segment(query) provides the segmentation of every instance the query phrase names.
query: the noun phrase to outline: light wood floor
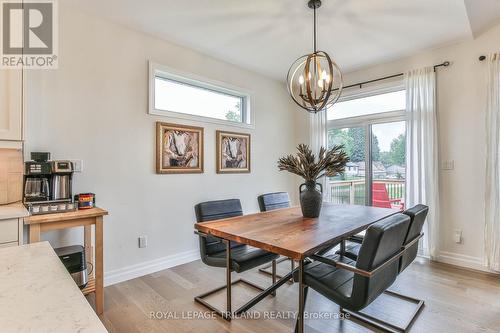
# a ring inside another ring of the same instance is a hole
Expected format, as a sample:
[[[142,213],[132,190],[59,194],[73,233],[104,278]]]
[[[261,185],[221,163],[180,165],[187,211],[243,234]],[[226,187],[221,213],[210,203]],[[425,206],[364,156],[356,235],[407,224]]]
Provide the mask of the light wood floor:
[[[219,318],[213,319],[188,319],[197,311],[203,312],[207,310],[193,301],[193,297],[224,283],[224,269],[207,267],[200,260],[111,286],[105,288],[105,310],[101,318],[109,332],[254,332],[258,333],[273,332],[293,332],[294,318],[286,318],[286,311],[293,312],[297,310],[298,295],[297,285],[285,285],[278,290],[277,298],[269,297],[252,309],[254,317],[260,315],[261,319],[243,318],[236,319],[229,323]],[[398,279],[391,289],[425,300],[425,307],[410,332],[500,332],[500,277],[459,269],[455,267],[417,259]],[[411,312],[412,306],[386,296],[382,296],[367,308],[367,312],[373,313],[399,324]],[[306,319],[306,332],[370,332],[371,330],[351,320],[332,319]],[[311,290],[307,299],[306,310],[311,313],[338,313],[338,306]],[[256,294],[255,290],[240,284],[233,288],[233,310]],[[247,279],[264,286],[270,283],[270,278],[256,271],[241,274]],[[225,290],[207,299],[211,303],[224,308]],[[179,318],[150,319],[151,312],[162,312]],[[279,264],[279,270],[283,272],[289,267],[289,262]],[[280,318],[267,318],[269,311]],[[237,274],[233,274],[233,279],[237,278]]]

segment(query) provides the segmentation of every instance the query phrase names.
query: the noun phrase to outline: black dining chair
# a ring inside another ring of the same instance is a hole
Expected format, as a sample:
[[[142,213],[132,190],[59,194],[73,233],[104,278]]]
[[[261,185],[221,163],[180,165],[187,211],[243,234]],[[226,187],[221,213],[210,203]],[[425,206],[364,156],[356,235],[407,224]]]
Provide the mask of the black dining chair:
[[[406,210],[404,213],[410,217],[411,221],[410,228],[406,237],[405,241],[405,245],[408,244],[418,237],[421,237],[423,234],[423,226],[429,211],[429,207],[425,205],[420,204]],[[418,247],[419,243],[417,242],[412,245],[402,257],[401,259],[399,272],[401,273],[406,268],[416,259],[418,252]]]
[[[411,242],[414,238],[419,237],[422,232],[423,226],[428,213],[429,207],[425,205],[419,204],[404,211],[403,214],[410,216],[410,227],[405,239],[405,244]],[[363,238],[359,237],[360,238],[350,238],[345,250],[344,255],[356,261],[360,249]],[[401,266],[400,271],[402,271],[416,258],[418,251],[418,242],[410,249],[407,252],[401,259]]]
[[[404,270],[416,259],[418,252],[418,241],[423,235],[422,231],[424,223],[428,213],[429,207],[425,205],[419,204],[403,212],[406,215],[410,217],[410,225],[403,244],[405,251],[399,260],[398,273],[400,273]],[[385,294],[416,304],[416,307],[408,320],[403,327],[395,326],[385,321],[376,318],[370,317],[362,313],[352,315],[361,320],[368,319],[373,321],[374,319],[382,323],[383,325],[395,327],[399,331],[406,332],[416,319],[422,308],[425,304],[423,300],[417,299],[388,289]],[[353,260],[357,260],[362,245],[354,241],[349,244],[346,248],[344,255]]]
[[[195,301],[205,306],[227,320],[231,320],[232,315],[231,304],[231,286],[240,282],[248,285],[260,291],[265,289],[253,283],[243,279],[239,279],[235,281],[231,281],[231,271],[241,273],[275,260],[279,257],[279,255],[238,243],[232,242],[205,234],[197,231],[199,238],[199,245],[202,262],[209,266],[226,268],[226,285],[217,288],[195,297]],[[212,201],[200,203],[195,206],[195,210],[196,218],[198,223],[239,216],[243,215],[241,204],[239,199],[230,199],[226,200]],[[216,308],[204,300],[204,298],[226,288],[226,311],[224,312]]]
[[[274,192],[272,193],[268,193],[261,195],[257,198],[259,206],[261,212],[271,211],[276,209],[289,208],[290,206],[290,200],[289,196],[287,192]],[[282,262],[290,260],[291,264],[291,270],[293,271],[295,267],[294,261],[286,257],[283,257],[269,265],[264,266],[259,269],[259,272],[274,276],[281,280],[282,276],[276,274],[276,270],[275,263],[278,264]],[[293,284],[293,279],[288,282]],[[272,267],[271,271],[267,270]],[[273,278],[273,283],[275,282]]]
[[[395,214],[372,225],[368,228],[360,248],[357,262],[339,254],[331,254],[326,256],[314,255],[309,257],[315,261],[305,265],[303,274],[304,294],[302,310],[304,309],[308,288],[310,287],[327,298],[339,305],[342,312],[347,312],[356,314],[370,304],[393,284],[398,274],[399,259],[405,251],[403,245],[404,240],[409,228],[410,219],[407,215]],[[298,279],[298,272],[293,276]]]
[[[287,192],[274,192],[260,195],[257,199],[259,204],[260,211],[263,212],[284,208],[290,208],[290,200],[289,196]]]

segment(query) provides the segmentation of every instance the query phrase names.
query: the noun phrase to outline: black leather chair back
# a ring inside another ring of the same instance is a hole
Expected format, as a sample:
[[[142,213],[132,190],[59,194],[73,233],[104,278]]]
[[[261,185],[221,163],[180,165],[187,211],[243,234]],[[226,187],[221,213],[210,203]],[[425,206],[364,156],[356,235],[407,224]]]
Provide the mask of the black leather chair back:
[[[227,200],[209,201],[195,205],[195,211],[197,222],[203,222],[239,216],[243,215],[240,199],[229,199]],[[219,238],[210,236],[206,238],[200,236],[200,250],[202,257],[205,255],[210,255],[225,250],[225,245],[221,243]],[[231,242],[231,248],[242,246],[242,244]]]
[[[404,246],[409,243],[421,234],[426,217],[428,213],[429,207],[421,204],[419,204],[405,211],[404,214],[409,216],[411,220],[410,226],[404,242]],[[418,241],[409,248],[401,258],[399,272],[401,272],[407,267],[411,264],[416,257],[418,252]]]
[[[262,212],[283,208],[287,208],[290,207],[290,201],[289,196],[287,192],[277,192],[273,193],[269,193],[258,196],[258,201],[261,213]]]
[[[371,271],[384,263],[389,259],[398,253],[401,249],[409,228],[410,218],[403,214],[396,214],[380,221],[372,225],[368,228],[360,249],[356,267],[366,271]],[[369,304],[388,288],[395,280],[398,274],[399,264],[399,260],[395,260],[370,277],[364,277],[356,273],[353,280],[352,301],[355,310],[363,308]]]

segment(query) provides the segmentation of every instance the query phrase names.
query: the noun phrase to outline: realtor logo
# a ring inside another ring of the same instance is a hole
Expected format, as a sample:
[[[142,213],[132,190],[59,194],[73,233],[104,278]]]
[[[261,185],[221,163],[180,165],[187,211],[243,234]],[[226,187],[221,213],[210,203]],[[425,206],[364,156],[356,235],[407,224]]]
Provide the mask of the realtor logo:
[[[57,5],[55,0],[40,0],[36,1],[32,0],[0,0],[1,7],[1,11],[0,15],[1,19],[1,63],[0,68],[51,69],[57,68]]]

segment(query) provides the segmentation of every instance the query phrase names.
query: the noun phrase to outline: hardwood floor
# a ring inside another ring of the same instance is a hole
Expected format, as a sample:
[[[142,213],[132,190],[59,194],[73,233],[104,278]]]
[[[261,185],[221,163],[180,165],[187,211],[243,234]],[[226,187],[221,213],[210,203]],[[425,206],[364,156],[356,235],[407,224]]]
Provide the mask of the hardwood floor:
[[[224,283],[224,269],[207,267],[200,260],[111,286],[105,288],[105,308],[101,319],[109,332],[275,332],[293,332],[295,321],[291,315],[297,310],[298,294],[297,285],[286,284],[279,289],[276,297],[269,297],[254,307],[246,318],[238,318],[229,323],[219,318],[192,318],[197,315],[209,316],[206,309],[193,301],[193,297]],[[410,332],[500,332],[500,277],[461,269],[451,266],[418,259],[401,275],[391,289],[426,301],[425,306]],[[306,311],[313,315],[331,316],[328,318],[306,319],[306,332],[369,332],[373,331],[352,320],[340,320],[335,317],[339,307],[311,289],[307,300]],[[401,324],[410,313],[413,305],[383,295],[369,306],[365,311]],[[233,288],[233,310],[250,299],[257,291],[240,284]],[[263,286],[270,284],[270,278],[254,270],[240,275]],[[207,299],[211,303],[223,309],[225,303],[225,290]],[[279,265],[279,273],[285,273],[289,266],[288,262]],[[153,312],[157,318],[151,318]],[[234,280],[238,274],[233,273]]]

